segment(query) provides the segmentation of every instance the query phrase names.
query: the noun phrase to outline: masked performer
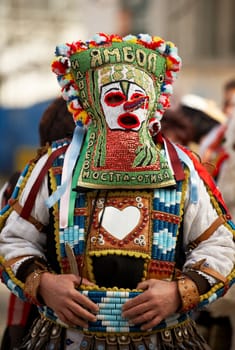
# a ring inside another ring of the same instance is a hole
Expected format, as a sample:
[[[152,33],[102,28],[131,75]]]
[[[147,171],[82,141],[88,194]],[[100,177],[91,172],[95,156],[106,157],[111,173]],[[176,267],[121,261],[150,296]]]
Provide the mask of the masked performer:
[[[174,78],[181,64],[176,47],[158,37],[145,34],[124,36],[99,34],[87,42],[79,41],[57,47],[52,69],[56,74],[69,110],[73,115],[76,126],[72,141],[58,141],[53,143],[47,154],[42,156],[28,175],[25,186],[21,193],[12,203],[12,210],[5,223],[0,236],[0,249],[3,280],[12,291],[21,298],[37,304],[41,316],[36,322],[20,349],[151,349],[209,349],[198,332],[191,317],[193,311],[205,306],[223,295],[232,284],[234,277],[234,226],[219,192],[209,175],[198,161],[185,149],[173,144],[161,135],[160,120],[169,103]]]

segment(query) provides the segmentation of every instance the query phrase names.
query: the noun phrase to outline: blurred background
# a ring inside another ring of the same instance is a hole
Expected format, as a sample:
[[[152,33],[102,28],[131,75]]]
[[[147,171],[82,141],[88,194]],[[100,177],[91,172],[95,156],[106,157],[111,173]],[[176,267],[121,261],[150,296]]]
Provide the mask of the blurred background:
[[[48,105],[59,93],[59,88],[55,76],[50,69],[50,65],[56,45],[81,39],[90,39],[93,34],[98,32],[116,33],[120,35],[142,33],[147,33],[160,36],[175,43],[183,60],[183,67],[174,86],[173,105],[184,93],[196,93],[206,98],[215,99],[219,106],[222,98],[222,87],[225,82],[235,76],[235,0],[180,0],[176,1],[168,0],[57,0],[0,0],[0,28],[1,36],[0,47],[1,53],[0,62],[0,185],[14,171],[22,168],[26,161],[31,158],[39,143],[38,132],[38,123],[43,112]]]
[[[223,85],[228,81],[235,78],[235,0],[230,0],[85,0],[0,0],[0,31],[1,35],[0,48],[0,187],[14,171],[22,169],[26,162],[32,158],[39,143],[38,124],[43,112],[53,99],[58,96],[60,90],[54,74],[50,70],[51,61],[54,55],[55,46],[62,43],[89,39],[97,32],[117,33],[121,35],[143,33],[160,36],[175,43],[183,60],[182,70],[174,86],[173,106],[185,94],[193,93],[215,101],[220,106],[222,102]],[[7,296],[5,287],[0,284],[1,301],[0,306],[0,338],[4,326],[7,303]]]

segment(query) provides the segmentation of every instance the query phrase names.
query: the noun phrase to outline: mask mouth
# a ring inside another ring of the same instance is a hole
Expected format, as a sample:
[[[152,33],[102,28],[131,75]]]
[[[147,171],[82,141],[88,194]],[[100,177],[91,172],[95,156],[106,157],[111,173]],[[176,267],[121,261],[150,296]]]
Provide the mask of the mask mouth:
[[[132,129],[136,128],[140,126],[140,122],[136,115],[131,113],[125,113],[121,115],[118,118],[117,122],[120,127],[127,129]]]

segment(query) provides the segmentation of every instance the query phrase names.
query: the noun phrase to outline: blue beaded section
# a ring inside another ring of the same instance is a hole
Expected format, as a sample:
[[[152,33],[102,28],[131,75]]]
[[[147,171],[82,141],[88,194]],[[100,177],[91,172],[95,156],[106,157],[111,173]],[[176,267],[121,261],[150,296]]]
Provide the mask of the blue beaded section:
[[[157,219],[153,219],[153,231],[152,254],[152,259],[155,259],[165,261],[172,262],[174,261],[176,240],[178,229],[178,224],[171,222]],[[182,196],[182,182],[178,182],[176,188],[166,189],[154,189],[153,210],[159,211],[165,213],[173,214],[179,217],[180,213],[180,207]]]
[[[59,230],[59,236],[60,244],[61,256],[62,258],[66,257],[65,247],[65,243],[68,242],[69,243],[71,247],[73,247],[75,255],[79,255],[83,254],[85,247],[85,216],[74,216],[74,226]],[[84,208],[85,206],[85,194],[83,193],[78,196],[77,196],[75,204],[77,209],[80,208]]]
[[[99,312],[97,315],[97,322],[90,322],[88,329],[82,329],[86,331],[97,333],[132,333],[142,333],[140,326],[136,325],[130,325],[128,320],[122,318],[122,308],[124,304],[129,300],[140,294],[142,292],[134,291],[105,291],[94,290],[90,291],[79,291],[86,296],[94,302],[99,306]],[[189,317],[185,314],[181,315],[180,314],[176,314],[171,317],[161,322],[160,324],[153,328],[153,330],[159,330],[163,329],[167,327],[176,326],[184,321]],[[46,307],[42,307],[38,309],[44,316],[55,321],[56,317],[52,310]],[[77,327],[77,328],[82,330],[81,327]]]
[[[97,322],[91,323],[89,325],[89,331],[98,331],[113,332],[117,333],[135,331],[139,330],[139,327],[129,325],[128,320],[123,319],[121,315],[123,305],[130,299],[138,295],[138,292],[124,292],[116,291],[118,292],[110,291],[81,291],[81,293],[85,295],[99,306],[99,312],[97,315]]]

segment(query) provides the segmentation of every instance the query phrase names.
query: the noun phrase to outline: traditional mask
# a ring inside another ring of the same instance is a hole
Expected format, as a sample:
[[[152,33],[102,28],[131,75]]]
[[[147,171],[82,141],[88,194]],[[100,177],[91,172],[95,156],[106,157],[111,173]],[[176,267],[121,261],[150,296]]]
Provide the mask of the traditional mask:
[[[175,180],[166,158],[156,146],[152,137],[165,109],[169,106],[169,96],[171,92],[171,86],[175,73],[179,69],[180,63],[176,48],[171,42],[164,42],[161,38],[145,35],[121,37],[113,35],[97,34],[94,39],[88,42],[77,42],[57,47],[56,52],[57,58],[52,64],[52,69],[58,76],[59,83],[62,87],[62,94],[67,101],[69,109],[73,114],[76,125],[87,128],[87,135],[82,150],[79,163],[80,169],[78,180],[79,186],[95,188],[143,188],[158,187],[175,184]]]

